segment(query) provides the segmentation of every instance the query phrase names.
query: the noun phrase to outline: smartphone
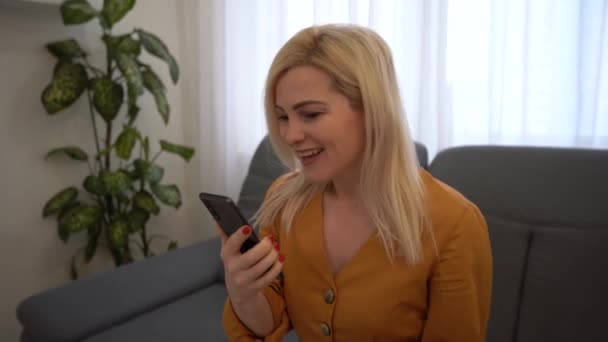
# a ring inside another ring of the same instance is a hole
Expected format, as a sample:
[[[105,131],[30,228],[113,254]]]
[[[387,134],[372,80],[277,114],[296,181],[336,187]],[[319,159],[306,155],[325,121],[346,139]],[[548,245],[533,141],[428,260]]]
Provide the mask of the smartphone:
[[[207,209],[223,231],[229,236],[238,231],[242,226],[246,225],[250,226],[247,220],[240,211],[232,199],[226,196],[208,193],[200,193],[199,197]],[[245,253],[260,241],[254,230],[252,232],[242,245],[240,249],[241,253]]]

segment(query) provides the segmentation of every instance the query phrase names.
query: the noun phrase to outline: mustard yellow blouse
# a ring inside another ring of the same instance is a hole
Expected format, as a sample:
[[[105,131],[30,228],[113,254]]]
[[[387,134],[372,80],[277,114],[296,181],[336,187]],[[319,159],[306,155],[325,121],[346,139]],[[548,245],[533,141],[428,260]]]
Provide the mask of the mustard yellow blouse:
[[[330,270],[324,248],[323,227],[322,194],[317,194],[301,213],[289,234],[273,227],[262,229],[262,236],[272,231],[281,243],[281,250],[286,256],[283,270],[284,280],[276,280],[263,291],[271,306],[276,329],[263,341],[280,341],[290,329],[295,328],[301,341],[335,341],[340,342],[373,341],[456,341],[469,342],[484,341],[489,313],[492,278],[492,257],[486,223],[478,208],[456,191],[433,177],[427,171],[421,171],[427,197],[427,206],[434,234],[437,251],[431,239],[423,240],[424,262],[413,266],[398,259],[391,264],[380,240],[375,234],[366,242],[352,259],[334,276]],[[228,298],[225,307],[223,321],[225,331],[230,341],[255,341],[259,339],[239,321]]]

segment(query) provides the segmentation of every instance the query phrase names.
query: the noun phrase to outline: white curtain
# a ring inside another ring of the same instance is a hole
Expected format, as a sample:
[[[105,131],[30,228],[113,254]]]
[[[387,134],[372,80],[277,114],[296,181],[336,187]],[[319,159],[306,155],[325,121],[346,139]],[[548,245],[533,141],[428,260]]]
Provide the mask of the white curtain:
[[[267,70],[275,53],[285,41],[299,30],[313,24],[350,22],[371,27],[386,39],[393,52],[408,121],[414,138],[427,146],[432,157],[441,149],[462,144],[515,144],[595,147],[608,147],[608,0],[313,0],[205,0],[196,5],[199,22],[199,87],[202,185],[205,189],[237,196],[253,151],[266,132],[262,107],[263,86]]]
[[[451,95],[452,138],[449,145],[456,145],[476,143],[542,145],[591,147],[608,147],[608,0],[517,0],[481,1],[450,1],[448,8],[447,80]]]

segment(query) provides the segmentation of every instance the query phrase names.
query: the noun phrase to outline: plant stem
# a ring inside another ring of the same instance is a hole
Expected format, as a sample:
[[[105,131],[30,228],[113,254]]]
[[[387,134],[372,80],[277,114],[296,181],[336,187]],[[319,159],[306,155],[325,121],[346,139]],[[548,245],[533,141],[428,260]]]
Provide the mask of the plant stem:
[[[112,124],[112,122],[108,122],[106,126],[106,137],[105,141],[106,145],[106,148],[108,151],[111,147]],[[114,210],[113,206],[112,197],[111,196],[106,196],[106,201],[108,208],[108,212],[112,218]],[[105,156],[105,170],[110,173],[111,167],[111,153],[107,153]]]
[[[111,243],[109,243],[109,249],[112,255],[115,265],[117,266],[121,265],[121,260],[122,260],[121,256],[120,251],[113,248]],[[106,241],[110,242],[111,241],[109,228],[108,230],[107,226],[106,225],[105,233],[105,237]]]
[[[149,245],[147,240],[147,236],[146,227],[143,227],[141,231],[141,237],[143,245],[143,249],[142,251],[144,255],[144,257],[148,257],[149,253]]]
[[[104,227],[109,225],[110,219],[110,218],[106,216],[107,214],[103,204],[103,200],[102,196],[98,195],[96,195],[96,201],[100,208],[102,208],[104,215],[102,215],[103,223],[104,223]]]
[[[106,145],[105,148],[109,151],[111,147],[112,126],[112,122],[108,122],[106,126],[106,137],[105,141]],[[110,162],[111,153],[107,153],[105,156],[105,167],[107,171],[110,171],[111,161]]]
[[[107,75],[111,80],[112,76],[112,61],[110,53],[110,51],[106,46],[106,61]],[[106,35],[111,35],[111,30],[104,29]]]
[[[162,150],[159,150],[155,155],[151,161],[151,163],[155,162],[155,160],[159,157],[162,152]]]
[[[94,137],[96,149],[97,154],[99,154],[101,150],[100,151],[99,141],[96,123],[95,115],[93,107],[93,103],[90,92],[89,90],[86,90],[88,98],[89,106],[91,117],[93,127]],[[96,158],[96,162],[98,163],[100,159]]]

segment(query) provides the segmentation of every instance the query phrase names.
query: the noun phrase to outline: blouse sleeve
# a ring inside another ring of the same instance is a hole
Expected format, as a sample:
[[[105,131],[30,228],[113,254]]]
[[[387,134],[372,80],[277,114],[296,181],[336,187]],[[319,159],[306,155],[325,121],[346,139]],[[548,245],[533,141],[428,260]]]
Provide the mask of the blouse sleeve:
[[[478,208],[471,205],[456,225],[444,245],[439,252],[439,259],[431,276],[429,294],[429,309],[422,340],[423,342],[452,341],[481,342],[485,340],[491,298],[492,276],[492,258],[487,226],[485,221]]]
[[[291,328],[290,321],[287,312],[283,291],[283,283],[281,275],[265,288],[262,291],[269,304],[272,314],[274,325],[273,332],[262,338],[257,336],[244,324],[240,321],[233,308],[229,297],[224,305],[223,320],[224,330],[230,342],[262,341],[271,342],[277,342],[282,341],[283,337]],[[279,231],[275,226],[265,227],[260,230],[260,240],[269,234],[272,233],[275,238],[279,237]],[[282,176],[271,185],[268,192],[272,191],[277,184],[286,177]]]

